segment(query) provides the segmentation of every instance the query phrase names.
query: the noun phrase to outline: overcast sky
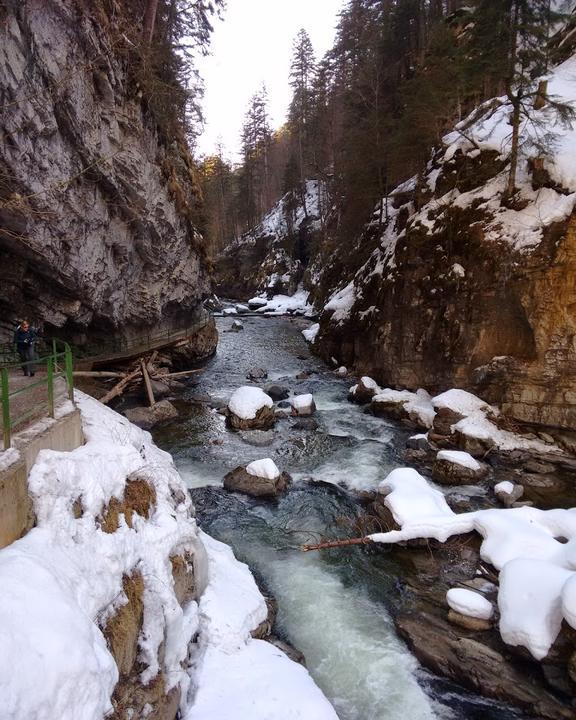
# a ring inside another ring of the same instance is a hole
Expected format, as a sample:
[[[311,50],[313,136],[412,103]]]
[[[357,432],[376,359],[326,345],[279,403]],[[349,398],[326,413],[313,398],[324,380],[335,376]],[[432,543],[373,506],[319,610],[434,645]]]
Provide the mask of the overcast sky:
[[[200,72],[205,81],[206,89],[203,105],[206,122],[204,135],[199,139],[198,154],[211,154],[220,138],[225,146],[228,157],[237,161],[241,127],[250,97],[265,83],[268,91],[272,124],[275,129],[284,122],[290,97],[288,78],[293,40],[301,27],[305,28],[311,38],[317,57],[321,57],[332,45],[337,15],[343,4],[343,0],[228,0],[223,21],[216,22],[211,45],[211,56],[199,60]]]

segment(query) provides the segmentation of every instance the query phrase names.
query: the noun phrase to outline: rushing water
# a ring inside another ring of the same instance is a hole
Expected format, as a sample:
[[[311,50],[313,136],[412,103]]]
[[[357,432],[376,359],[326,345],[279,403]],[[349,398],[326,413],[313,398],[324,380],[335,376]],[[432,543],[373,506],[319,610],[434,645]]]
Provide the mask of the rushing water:
[[[209,533],[232,546],[238,558],[248,563],[262,585],[275,596],[279,608],[276,632],[304,652],[310,673],[332,702],[341,720],[424,720],[437,717],[458,720],[504,720],[521,717],[505,707],[468,695],[449,683],[426,674],[396,635],[389,610],[401,595],[397,578],[402,569],[395,565],[393,552],[371,552],[355,548],[304,554],[298,549],[301,543],[339,532],[349,533],[361,510],[357,494],[346,491],[372,489],[393,468],[399,466],[407,431],[365,413],[345,400],[350,381],[341,378],[311,355],[301,335],[301,322],[295,319],[243,318],[245,329],[238,333],[227,332],[232,319],[219,320],[220,340],[218,353],[194,386],[183,393],[182,416],[154,432],[156,441],[173,455],[181,473],[191,489],[201,526]],[[268,381],[278,382],[298,393],[313,392],[317,405],[318,430],[295,430],[291,419],[282,419],[266,437],[267,447],[256,447],[255,435],[229,432],[222,417],[206,402],[189,402],[204,395],[224,402],[239,385],[247,384],[246,372],[257,365],[268,370]],[[261,502],[222,490],[222,477],[232,468],[263,457],[272,457],[281,469],[290,472],[295,481],[290,491],[276,502]],[[306,380],[295,379],[304,369],[314,373]]]

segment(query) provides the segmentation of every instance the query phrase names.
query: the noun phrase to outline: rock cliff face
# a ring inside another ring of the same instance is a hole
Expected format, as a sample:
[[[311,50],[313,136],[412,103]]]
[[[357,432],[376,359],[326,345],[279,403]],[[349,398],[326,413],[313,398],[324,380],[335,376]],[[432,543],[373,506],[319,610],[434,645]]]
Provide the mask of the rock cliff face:
[[[305,272],[311,257],[315,254],[326,203],[325,190],[317,180],[310,180],[306,182],[305,209],[301,198],[287,192],[257,226],[245,234],[237,241],[228,246],[216,261],[216,289],[223,296],[246,300],[258,294],[270,297],[281,294],[294,295],[300,283],[308,284]]]
[[[144,328],[179,326],[192,320],[209,285],[200,239],[182,207],[194,201],[190,192],[193,165],[184,143],[162,141],[140,95],[130,80],[125,36],[109,33],[108,18],[100,3],[85,3],[68,0],[7,0],[0,11],[0,298],[1,333],[6,334],[16,318],[27,315],[61,337],[78,339],[87,331],[93,336],[123,335]]]

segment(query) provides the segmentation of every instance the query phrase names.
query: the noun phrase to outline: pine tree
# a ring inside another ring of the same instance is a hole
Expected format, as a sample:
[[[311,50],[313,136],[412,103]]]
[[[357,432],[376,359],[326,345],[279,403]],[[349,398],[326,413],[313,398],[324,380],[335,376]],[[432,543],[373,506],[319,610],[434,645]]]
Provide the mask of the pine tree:
[[[289,80],[293,93],[288,114],[289,121],[296,143],[302,199],[302,203],[306,215],[305,190],[305,182],[306,176],[311,166],[311,140],[310,129],[313,106],[313,85],[316,74],[316,67],[313,47],[309,37],[305,30],[301,28],[293,44],[293,55],[291,64]]]
[[[242,176],[242,185],[243,193],[246,203],[246,225],[247,229],[256,223],[268,208],[271,201],[269,162],[270,146],[272,137],[267,108],[267,94],[264,86],[251,99],[245,118],[242,130],[242,149],[244,161],[244,166]]]
[[[480,0],[475,13],[476,29],[473,40],[477,58],[487,74],[502,78],[507,98],[511,106],[510,124],[511,129],[510,167],[505,197],[510,198],[515,194],[518,163],[520,152],[520,138],[523,125],[530,124],[533,128],[532,139],[541,154],[547,153],[554,142],[553,134],[543,132],[545,125],[549,126],[551,113],[562,123],[570,123],[574,116],[573,109],[548,95],[539,80],[548,70],[548,46],[550,27],[561,16],[552,9],[551,0]],[[535,101],[539,109],[546,105],[548,110],[546,122],[542,122],[535,109]]]

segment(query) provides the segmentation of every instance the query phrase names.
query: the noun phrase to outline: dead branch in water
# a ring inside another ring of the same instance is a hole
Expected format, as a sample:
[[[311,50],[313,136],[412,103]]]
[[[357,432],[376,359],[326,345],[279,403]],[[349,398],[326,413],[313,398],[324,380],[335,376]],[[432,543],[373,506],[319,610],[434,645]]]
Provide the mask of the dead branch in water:
[[[340,540],[336,540],[321,542],[317,544],[302,545],[300,548],[302,552],[306,552],[331,548],[358,545],[366,545],[373,544],[373,540],[366,536],[363,537],[351,538]]]

